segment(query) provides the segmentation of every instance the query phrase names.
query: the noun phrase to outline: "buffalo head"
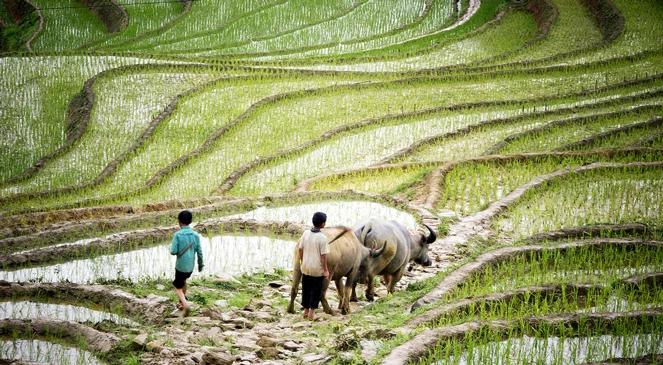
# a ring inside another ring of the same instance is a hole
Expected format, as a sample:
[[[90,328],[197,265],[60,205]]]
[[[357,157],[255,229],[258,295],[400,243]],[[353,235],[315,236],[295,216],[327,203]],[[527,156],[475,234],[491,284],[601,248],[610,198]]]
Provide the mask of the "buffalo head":
[[[412,244],[410,248],[411,260],[420,265],[425,266],[430,266],[432,263],[430,258],[428,255],[428,245],[434,242],[437,238],[435,233],[429,226],[424,224],[428,231],[428,234],[421,232],[417,232],[412,235]]]

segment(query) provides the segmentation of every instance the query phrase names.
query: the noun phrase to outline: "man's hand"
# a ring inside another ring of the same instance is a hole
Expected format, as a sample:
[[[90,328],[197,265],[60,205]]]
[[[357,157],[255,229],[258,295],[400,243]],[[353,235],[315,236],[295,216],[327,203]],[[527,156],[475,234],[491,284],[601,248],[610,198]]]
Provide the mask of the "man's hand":
[[[324,277],[328,278],[330,277],[330,273],[326,268],[323,274],[324,276]]]

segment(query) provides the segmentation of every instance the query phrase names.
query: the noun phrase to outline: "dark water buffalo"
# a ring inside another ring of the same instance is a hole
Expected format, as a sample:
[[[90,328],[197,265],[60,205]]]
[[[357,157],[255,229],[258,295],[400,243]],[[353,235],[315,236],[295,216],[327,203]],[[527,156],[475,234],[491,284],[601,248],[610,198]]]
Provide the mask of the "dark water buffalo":
[[[371,219],[356,226],[354,233],[362,244],[368,248],[381,247],[386,250],[394,252],[392,260],[377,274],[383,276],[389,293],[393,292],[396,284],[402,277],[409,262],[413,261],[424,266],[431,266],[431,261],[428,255],[428,245],[436,241],[436,235],[430,227],[424,225],[429,233],[419,232],[412,233],[401,224],[395,221],[388,221],[380,219]],[[359,276],[367,282],[366,299],[371,302],[374,296],[373,287],[373,277],[367,272],[361,272]],[[356,300],[356,294],[353,287],[351,300]]]
[[[350,228],[344,227],[329,227],[321,230],[327,236],[329,244],[329,252],[327,256],[327,261],[331,279],[335,282],[339,297],[339,308],[344,315],[350,312],[349,302],[350,296],[353,287],[359,279],[360,268],[364,273],[375,275],[383,270],[386,265],[393,260],[395,251],[385,250],[385,247],[374,249],[370,249],[361,244]],[[290,304],[287,309],[289,313],[295,313],[294,302],[298,292],[302,274],[300,270],[300,262],[298,253],[300,241],[295,248]],[[331,280],[327,279],[323,281],[321,303],[325,313],[334,314],[326,299],[326,291]],[[341,282],[345,276],[345,285]]]

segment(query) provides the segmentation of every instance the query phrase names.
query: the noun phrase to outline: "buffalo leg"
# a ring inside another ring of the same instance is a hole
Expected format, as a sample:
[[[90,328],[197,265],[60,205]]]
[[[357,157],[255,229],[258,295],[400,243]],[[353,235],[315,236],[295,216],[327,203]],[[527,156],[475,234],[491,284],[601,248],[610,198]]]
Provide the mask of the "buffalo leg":
[[[335,283],[339,299],[338,309],[342,309],[344,294],[344,286],[342,280],[342,278],[338,278],[340,279],[335,280]]]
[[[367,288],[366,289],[365,293],[367,301],[371,302],[374,301],[374,277],[370,276],[368,276]]]
[[[356,289],[357,283],[355,282],[353,283],[352,283],[350,299],[350,301],[354,302],[358,302],[358,299],[356,293]]]
[[[360,300],[358,299],[357,298],[357,283],[353,283],[352,286],[352,288],[350,296],[350,301],[353,302],[357,302]]]
[[[322,305],[324,312],[328,314],[333,315],[334,313],[330,306],[329,305],[326,298],[326,292],[328,288],[330,283],[330,279],[328,278],[324,278],[323,281],[320,301]]]
[[[293,270],[292,277],[292,284],[290,296],[290,300],[287,311],[289,313],[295,313],[294,307],[294,303],[297,296],[299,290],[299,286],[301,279],[302,275],[300,271],[298,270]]]
[[[405,271],[406,267],[404,264],[403,267],[396,273],[392,275],[391,276],[387,289],[389,293],[393,293],[395,288],[396,283],[401,279]]]

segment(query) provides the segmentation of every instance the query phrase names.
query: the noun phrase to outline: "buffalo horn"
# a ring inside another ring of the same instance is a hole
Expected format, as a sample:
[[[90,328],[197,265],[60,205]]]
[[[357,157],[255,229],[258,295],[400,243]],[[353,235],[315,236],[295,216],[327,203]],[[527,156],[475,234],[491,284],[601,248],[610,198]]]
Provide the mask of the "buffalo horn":
[[[437,238],[435,233],[434,232],[428,225],[424,224],[425,227],[429,230],[430,234],[427,238],[426,241],[427,244],[431,244],[431,243],[435,242],[436,238]]]

